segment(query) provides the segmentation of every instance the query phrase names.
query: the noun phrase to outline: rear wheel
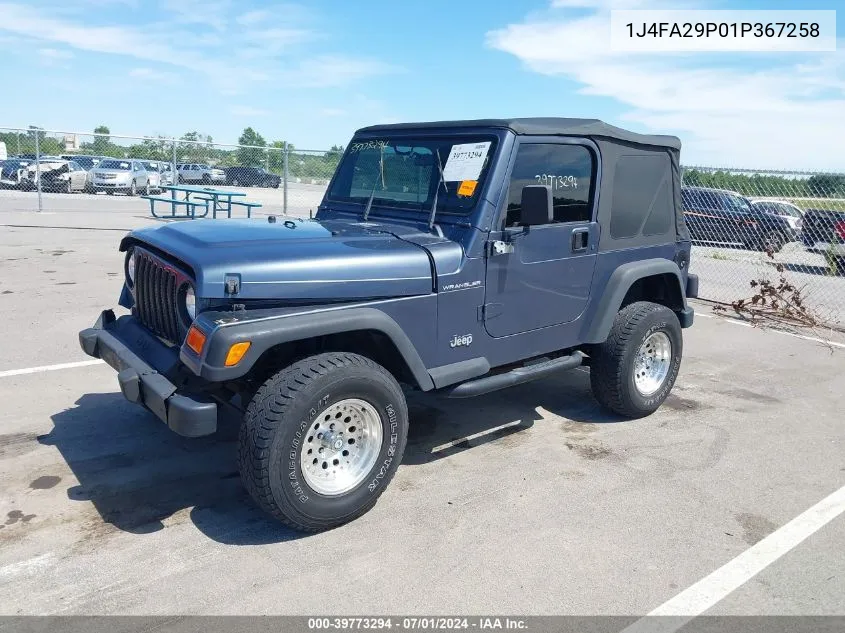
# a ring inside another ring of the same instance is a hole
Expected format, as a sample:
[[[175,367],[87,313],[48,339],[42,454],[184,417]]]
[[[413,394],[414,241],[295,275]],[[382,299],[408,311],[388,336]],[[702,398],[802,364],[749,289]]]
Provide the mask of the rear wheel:
[[[677,377],[681,362],[683,342],[680,324],[675,313],[665,306],[648,302],[636,302],[625,307],[616,316],[608,338],[594,348],[590,361],[591,386],[594,396],[605,407],[621,415],[632,418],[644,417],[657,410],[669,394]]]
[[[242,479],[251,496],[262,509],[292,528],[307,531],[330,529],[359,517],[371,509],[393,476],[401,460],[407,437],[408,416],[404,396],[397,382],[387,370],[367,358],[355,354],[338,352],[320,354],[297,362],[274,375],[261,386],[249,404],[239,436],[239,467]]]

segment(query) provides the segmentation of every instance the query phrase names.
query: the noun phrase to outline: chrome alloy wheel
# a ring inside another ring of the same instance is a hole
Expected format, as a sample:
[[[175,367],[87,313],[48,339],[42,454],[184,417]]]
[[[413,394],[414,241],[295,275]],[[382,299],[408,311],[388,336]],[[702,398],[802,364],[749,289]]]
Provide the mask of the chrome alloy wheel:
[[[659,390],[663,385],[669,373],[672,359],[672,346],[671,341],[666,333],[658,331],[647,337],[638,350],[634,362],[634,381],[637,391],[643,396],[650,396]]]
[[[360,399],[345,399],[331,405],[317,416],[312,423],[300,449],[300,462],[303,476],[308,486],[318,493],[327,496],[343,495],[355,489],[367,476],[375,464],[381,449],[383,437],[383,429],[381,417],[372,405]]]

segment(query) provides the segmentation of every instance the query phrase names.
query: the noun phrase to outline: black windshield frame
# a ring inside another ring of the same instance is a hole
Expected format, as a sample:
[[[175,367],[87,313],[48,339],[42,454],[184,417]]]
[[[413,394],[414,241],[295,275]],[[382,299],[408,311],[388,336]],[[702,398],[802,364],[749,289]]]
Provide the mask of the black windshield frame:
[[[500,147],[500,140],[496,134],[469,132],[465,134],[382,135],[377,138],[354,138],[339,164],[326,194],[326,202],[365,206],[374,189],[372,210],[383,209],[417,214],[430,212],[436,190],[439,186],[437,214],[464,217],[472,213],[478,204]],[[440,182],[440,168],[445,169],[452,146],[489,143],[483,166],[475,181],[448,180],[444,186]],[[415,161],[411,168],[417,168],[416,177],[419,184],[415,191],[408,191],[407,172],[392,183],[389,173],[380,173],[379,157],[386,151],[387,160]],[[389,190],[403,182],[405,191]],[[372,165],[359,165],[365,158]],[[465,186],[463,182],[475,182]]]

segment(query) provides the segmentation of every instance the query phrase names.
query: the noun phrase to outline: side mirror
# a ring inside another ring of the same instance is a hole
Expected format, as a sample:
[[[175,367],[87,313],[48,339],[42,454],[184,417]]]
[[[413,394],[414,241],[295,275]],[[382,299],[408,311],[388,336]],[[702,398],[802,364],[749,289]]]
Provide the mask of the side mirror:
[[[520,224],[524,226],[543,225],[553,223],[553,199],[551,187],[543,185],[529,185],[522,188],[521,205]]]

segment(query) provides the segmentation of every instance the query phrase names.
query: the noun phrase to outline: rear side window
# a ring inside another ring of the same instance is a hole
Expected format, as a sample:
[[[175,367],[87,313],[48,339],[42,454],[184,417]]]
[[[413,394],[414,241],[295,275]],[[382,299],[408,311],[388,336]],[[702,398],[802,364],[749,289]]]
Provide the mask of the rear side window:
[[[668,234],[673,226],[673,199],[671,177],[671,167],[669,156],[665,154],[652,154],[650,155],[629,155],[621,156],[616,164],[610,226],[611,236],[615,239],[631,238],[640,235],[650,236]]]
[[[589,149],[581,145],[545,144],[524,144],[519,147],[509,184],[506,226],[518,225],[520,221],[522,188],[528,185],[546,185],[552,189],[555,222],[591,221],[591,207],[590,203],[595,163],[593,155]]]

